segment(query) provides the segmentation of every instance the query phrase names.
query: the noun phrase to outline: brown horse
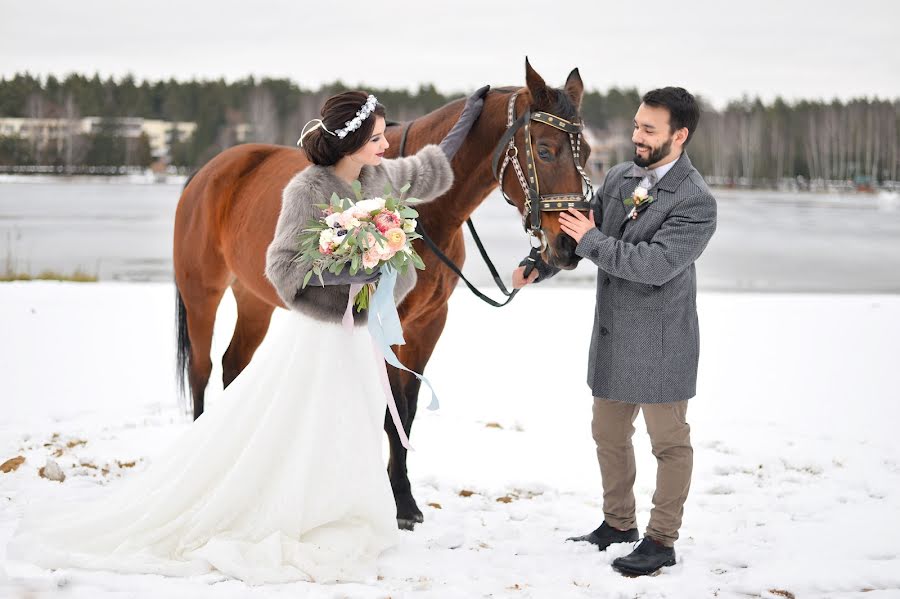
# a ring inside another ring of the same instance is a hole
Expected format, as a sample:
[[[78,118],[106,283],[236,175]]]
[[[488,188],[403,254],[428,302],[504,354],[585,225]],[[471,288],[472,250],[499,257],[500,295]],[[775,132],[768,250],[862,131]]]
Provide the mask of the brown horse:
[[[210,352],[216,310],[228,286],[236,299],[238,316],[232,338],[222,360],[224,386],[228,386],[247,365],[266,334],[274,308],[284,306],[264,275],[266,249],[273,237],[281,203],[281,192],[290,179],[309,164],[301,149],[249,143],[231,148],[212,159],[187,182],[177,208],[174,235],[174,265],[177,294],[178,374],[182,388],[186,374],[196,419],[203,411],[205,390],[212,368]],[[442,198],[420,207],[420,223],[441,250],[461,267],[465,256],[462,224],[497,185],[491,169],[492,153],[507,128],[507,102],[515,92],[515,114],[529,110],[549,113],[576,122],[584,87],[576,68],[568,77],[564,89],[551,89],[526,61],[526,87],[494,90],[486,97],[482,113],[452,163],[456,183]],[[447,303],[459,278],[422,246],[416,246],[426,265],[412,291],[399,308],[406,344],[395,349],[401,363],[418,372],[423,372],[447,320]],[[568,133],[538,122],[531,129],[532,145],[542,192],[571,193],[581,189],[582,181],[576,169]],[[388,416],[384,425],[389,436],[391,455],[388,468],[398,510],[398,525],[410,529],[423,518],[412,495],[406,469],[406,453]],[[410,155],[427,144],[439,142],[458,118],[464,102],[457,100],[411,123],[405,151]],[[560,232],[557,216],[545,213],[540,224],[544,244],[543,259],[566,270],[577,264],[573,239]],[[390,381],[407,434],[412,430],[420,384],[416,378],[389,367]],[[525,209],[525,194],[509,171],[504,174],[505,189],[521,214]],[[402,129],[393,126],[386,134],[392,146],[388,153],[396,157]],[[520,161],[525,155],[525,137],[521,128],[514,138]],[[577,157],[582,167],[587,159],[587,152]]]

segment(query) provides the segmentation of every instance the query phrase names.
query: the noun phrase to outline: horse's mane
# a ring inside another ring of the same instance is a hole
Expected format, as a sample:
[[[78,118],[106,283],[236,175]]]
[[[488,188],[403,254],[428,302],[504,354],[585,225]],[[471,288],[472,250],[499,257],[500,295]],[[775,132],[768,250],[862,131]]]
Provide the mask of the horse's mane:
[[[566,120],[574,122],[580,116],[577,107],[573,104],[568,95],[562,90],[554,89],[556,98],[552,109],[547,111]]]
[[[541,110],[550,113],[567,120],[574,121],[580,116],[577,107],[573,104],[565,90],[547,87],[547,91],[552,92],[552,99],[548,97],[537,103],[536,107]],[[508,86],[501,87],[492,87],[492,91],[504,93],[511,93],[522,90],[522,87]]]

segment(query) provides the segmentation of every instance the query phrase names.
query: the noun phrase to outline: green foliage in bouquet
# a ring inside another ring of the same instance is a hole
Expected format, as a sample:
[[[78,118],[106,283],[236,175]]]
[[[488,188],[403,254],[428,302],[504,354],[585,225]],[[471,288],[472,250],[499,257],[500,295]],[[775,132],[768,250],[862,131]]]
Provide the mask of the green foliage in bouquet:
[[[351,275],[360,272],[373,273],[386,264],[402,273],[411,265],[418,269],[424,269],[424,263],[412,246],[411,242],[422,237],[415,231],[418,212],[410,206],[420,202],[417,198],[403,198],[410,187],[408,183],[401,188],[399,195],[395,195],[391,187],[386,185],[383,198],[363,199],[360,182],[354,180],[352,187],[356,201],[333,194],[327,204],[316,204],[322,211],[322,217],[308,222],[298,237],[298,252],[294,259],[300,268],[307,270],[303,280],[304,288],[315,275],[323,285],[322,273],[326,271],[339,274],[347,267]],[[357,297],[357,308],[368,307],[368,285]]]

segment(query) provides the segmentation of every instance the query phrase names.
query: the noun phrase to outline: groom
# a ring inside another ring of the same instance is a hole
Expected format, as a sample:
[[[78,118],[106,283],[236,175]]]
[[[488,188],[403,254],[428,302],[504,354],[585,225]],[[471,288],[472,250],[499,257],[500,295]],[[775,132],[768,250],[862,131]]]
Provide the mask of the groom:
[[[573,210],[560,214],[560,228],[577,242],[576,254],[598,265],[597,297],[587,379],[594,395],[592,431],[596,445],[603,486],[604,521],[594,532],[568,540],[591,542],[602,551],[614,543],[638,541],[633,488],[636,473],[632,439],[637,412],[642,412],[657,464],[657,481],[650,518],[643,540],[630,555],[613,560],[613,568],[626,575],[648,575],[677,562],[674,549],[691,480],[693,454],[686,415],[689,399],[695,395],[699,350],[695,263],[716,229],[716,201],[684,150],[697,127],[700,111],[694,97],[682,88],[668,87],[647,92],[635,115],[632,139],[635,146],[634,160],[612,167],[594,198],[589,217]],[[526,280],[522,266],[513,273],[515,288],[556,275],[557,270],[539,260]]]

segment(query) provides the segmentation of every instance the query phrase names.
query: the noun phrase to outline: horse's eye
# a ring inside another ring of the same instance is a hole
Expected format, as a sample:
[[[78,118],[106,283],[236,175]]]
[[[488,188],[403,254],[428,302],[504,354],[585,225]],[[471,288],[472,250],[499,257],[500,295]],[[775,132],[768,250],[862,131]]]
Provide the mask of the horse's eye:
[[[537,152],[539,157],[543,160],[549,161],[553,159],[551,152],[545,147],[539,147]]]

